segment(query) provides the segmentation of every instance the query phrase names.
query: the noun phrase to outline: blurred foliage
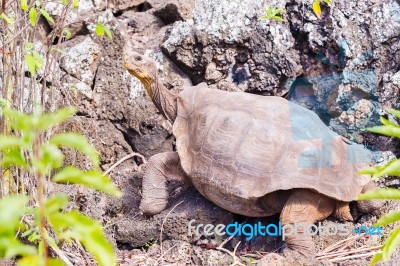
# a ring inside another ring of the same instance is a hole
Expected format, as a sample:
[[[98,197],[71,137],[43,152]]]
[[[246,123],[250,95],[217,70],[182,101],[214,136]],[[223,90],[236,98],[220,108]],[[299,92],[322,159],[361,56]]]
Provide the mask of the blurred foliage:
[[[387,262],[395,250],[400,244],[400,229],[399,227],[392,231],[382,246],[382,252],[375,255],[371,261],[371,265],[374,265],[383,258]],[[400,159],[396,159],[383,165],[378,165],[358,172],[361,174],[368,174],[372,175],[372,178],[378,178],[384,176],[400,176]],[[379,189],[367,192],[359,195],[358,200],[400,200],[400,189],[387,188],[385,189]],[[377,126],[367,129],[368,131],[384,135],[386,136],[400,138],[400,125],[381,116],[380,120],[382,124],[381,126]],[[400,211],[393,211],[380,218],[374,225],[377,226],[385,226],[396,222],[400,222]],[[389,113],[398,119],[400,119],[400,111],[392,109],[389,109]]]
[[[115,196],[121,196],[120,192],[110,180],[98,168],[100,160],[97,151],[91,146],[86,138],[77,133],[64,133],[56,134],[46,141],[42,141],[42,133],[64,121],[76,112],[75,108],[69,107],[61,109],[53,113],[43,113],[39,107],[31,114],[25,114],[9,108],[5,106],[1,111],[2,118],[7,120],[13,133],[0,135],[0,165],[5,169],[12,167],[17,167],[25,170],[35,177],[38,184],[38,203],[35,207],[28,203],[30,199],[25,195],[12,195],[0,199],[0,257],[13,258],[20,255],[19,265],[65,265],[61,259],[48,258],[44,249],[48,246],[54,250],[58,249],[57,242],[73,239],[79,241],[93,256],[99,265],[108,266],[115,264],[115,255],[112,247],[104,235],[101,224],[76,210],[68,211],[62,211],[68,202],[68,196],[57,194],[46,197],[43,190],[44,177],[49,176],[56,171],[51,180],[58,183],[70,183],[82,185],[102,191]],[[69,166],[64,166],[64,156],[61,147],[71,148],[87,156],[96,170],[83,171],[75,167]],[[19,232],[23,232],[20,237],[27,237],[28,242],[34,244],[38,243],[38,248],[34,245],[28,245],[21,242],[18,237]],[[31,216],[34,221],[34,225],[30,227],[23,221],[25,216]],[[55,237],[51,237],[47,230],[53,231]],[[39,201],[42,196],[44,201]]]
[[[75,108],[64,108],[52,113],[44,113],[36,106],[40,105],[52,110],[56,109],[53,90],[61,87],[60,70],[56,63],[64,52],[61,48],[61,43],[72,36],[67,23],[69,15],[78,10],[80,0],[54,0],[50,3],[57,5],[57,15],[49,9],[49,1],[41,0],[30,1],[26,0],[2,1],[0,14],[0,167],[2,178],[0,185],[0,258],[18,258],[18,265],[72,265],[59,247],[61,242],[79,241],[99,265],[115,265],[115,257],[112,247],[105,237],[101,224],[77,211],[65,211],[69,199],[62,194],[48,195],[47,182],[63,183],[83,185],[116,196],[120,196],[120,192],[99,167],[100,161],[99,154],[82,135],[70,132],[61,133],[51,136],[52,128],[63,122],[75,113]],[[93,169],[84,171],[72,166],[65,166],[63,148],[72,149],[86,156],[90,161]],[[91,20],[96,27],[95,34],[99,36],[107,35],[112,40],[112,33],[105,25]],[[41,25],[40,20],[45,20],[51,27],[51,31],[41,40],[39,34]],[[49,258],[49,248],[53,251],[60,258]]]

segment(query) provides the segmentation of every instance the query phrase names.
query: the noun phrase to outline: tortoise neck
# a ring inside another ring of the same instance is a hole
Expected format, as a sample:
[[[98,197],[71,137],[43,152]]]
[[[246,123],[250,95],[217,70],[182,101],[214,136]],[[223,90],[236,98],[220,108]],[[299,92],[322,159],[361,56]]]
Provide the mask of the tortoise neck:
[[[164,117],[172,123],[175,121],[177,114],[177,95],[171,92],[159,81],[157,77],[156,77],[153,82],[144,82],[144,85],[149,93],[152,100],[156,107],[161,113]]]

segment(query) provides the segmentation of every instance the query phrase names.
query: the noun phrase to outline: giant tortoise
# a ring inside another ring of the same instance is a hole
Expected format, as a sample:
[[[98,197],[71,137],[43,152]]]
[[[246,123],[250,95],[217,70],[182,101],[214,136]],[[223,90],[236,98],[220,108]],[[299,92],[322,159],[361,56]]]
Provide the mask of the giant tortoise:
[[[175,180],[190,183],[206,198],[222,208],[237,214],[254,217],[266,216],[281,213],[280,218],[282,224],[312,224],[331,215],[341,220],[352,220],[349,205],[359,194],[374,187],[369,176],[356,174],[359,170],[369,165],[370,152],[361,145],[352,144],[329,129],[315,113],[280,97],[255,95],[242,92],[228,92],[210,88],[204,83],[186,88],[178,94],[174,94],[164,87],[158,78],[155,61],[134,51],[125,47],[124,56],[124,67],[141,81],[159,112],[173,124],[173,133],[176,138],[176,152],[167,152],[154,155],[149,159],[143,179],[142,196],[140,210],[147,215],[154,215],[166,209],[168,199],[167,180]],[[314,244],[310,235],[299,233],[286,238],[288,248],[304,254],[315,254]],[[381,204],[371,201],[356,202],[357,209],[362,213],[370,212]]]

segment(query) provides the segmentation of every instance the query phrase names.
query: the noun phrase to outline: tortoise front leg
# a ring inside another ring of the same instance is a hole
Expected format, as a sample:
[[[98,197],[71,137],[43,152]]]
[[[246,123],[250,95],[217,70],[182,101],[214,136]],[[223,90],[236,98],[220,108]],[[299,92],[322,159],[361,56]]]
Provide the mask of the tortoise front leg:
[[[142,198],[140,206],[140,210],[147,215],[154,215],[159,213],[165,209],[167,205],[168,199],[167,180],[173,180],[185,182],[186,178],[184,173],[180,165],[180,158],[176,152],[166,152],[164,153],[156,154],[150,158],[145,168],[145,172],[142,183]]]
[[[316,222],[324,219],[331,215],[335,207],[335,200],[329,198],[316,192],[304,189],[300,189],[298,190],[294,190],[293,194],[290,196],[281,214],[280,219],[283,225],[291,224],[294,228],[294,224],[312,225]],[[315,256],[315,246],[311,235],[305,235],[302,227],[299,227],[296,233],[286,236],[285,240],[289,249],[296,251],[306,256]]]

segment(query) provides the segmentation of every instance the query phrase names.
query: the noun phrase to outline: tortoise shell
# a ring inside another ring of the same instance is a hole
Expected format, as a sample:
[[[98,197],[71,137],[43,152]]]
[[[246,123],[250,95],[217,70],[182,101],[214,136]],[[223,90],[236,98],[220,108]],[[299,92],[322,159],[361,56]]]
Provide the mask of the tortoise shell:
[[[265,216],[266,212],[256,204],[258,199],[267,194],[281,190],[288,190],[296,188],[307,188],[341,201],[353,201],[361,191],[364,185],[370,180],[369,176],[356,174],[360,169],[367,167],[371,159],[371,153],[361,145],[355,144],[350,145],[341,137],[329,129],[314,112],[279,97],[271,96],[259,96],[242,92],[229,92],[211,89],[202,83],[194,87],[187,88],[178,95],[177,117],[173,126],[173,132],[176,138],[177,151],[180,157],[182,168],[202,195],[221,207],[233,212],[251,216]]]

